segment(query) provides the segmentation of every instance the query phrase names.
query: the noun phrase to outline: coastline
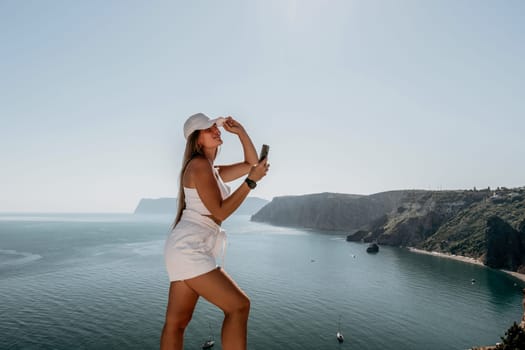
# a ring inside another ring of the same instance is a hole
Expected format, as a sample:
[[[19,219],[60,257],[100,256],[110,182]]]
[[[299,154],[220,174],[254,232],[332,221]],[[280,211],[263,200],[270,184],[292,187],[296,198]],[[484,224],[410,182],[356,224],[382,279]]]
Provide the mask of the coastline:
[[[474,258],[458,255],[454,255],[452,254],[433,251],[428,251],[411,247],[407,247],[408,251],[416,253],[430,255],[454,260],[486,267],[480,260]],[[523,282],[525,282],[525,275],[517,272],[507,270],[499,269],[499,271],[506,273]]]

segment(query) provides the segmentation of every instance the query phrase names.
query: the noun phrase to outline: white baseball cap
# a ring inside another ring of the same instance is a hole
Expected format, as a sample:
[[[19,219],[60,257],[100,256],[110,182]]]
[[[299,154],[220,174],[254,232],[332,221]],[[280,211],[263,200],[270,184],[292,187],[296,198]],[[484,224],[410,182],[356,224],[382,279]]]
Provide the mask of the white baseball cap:
[[[184,137],[187,139],[194,131],[199,130],[203,130],[209,128],[215,124],[220,127],[224,124],[225,118],[223,117],[219,117],[215,119],[211,119],[203,113],[198,113],[189,117],[184,124]]]

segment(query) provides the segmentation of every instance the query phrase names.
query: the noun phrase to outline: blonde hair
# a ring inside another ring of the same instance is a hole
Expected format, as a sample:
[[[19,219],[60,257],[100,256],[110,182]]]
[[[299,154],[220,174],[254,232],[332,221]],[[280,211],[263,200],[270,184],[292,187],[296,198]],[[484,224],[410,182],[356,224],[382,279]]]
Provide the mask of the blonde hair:
[[[202,146],[198,144],[198,140],[201,130],[195,130],[188,138],[186,144],[182,162],[182,167],[180,172],[179,181],[179,190],[177,200],[178,204],[177,209],[177,213],[174,221],[171,227],[172,230],[181,219],[182,213],[186,206],[185,202],[185,198],[183,182],[184,173],[190,161],[194,158],[198,156],[205,156],[202,149]],[[217,154],[218,148],[215,154]]]

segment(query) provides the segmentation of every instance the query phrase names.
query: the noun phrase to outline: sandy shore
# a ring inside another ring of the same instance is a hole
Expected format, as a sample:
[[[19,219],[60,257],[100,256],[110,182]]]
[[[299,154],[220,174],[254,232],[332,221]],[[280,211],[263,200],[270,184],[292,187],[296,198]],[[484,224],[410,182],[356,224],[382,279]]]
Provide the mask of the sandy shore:
[[[500,270],[502,271],[513,276],[518,279],[524,282],[525,282],[525,274],[520,273],[512,271],[504,270]]]
[[[480,260],[474,258],[451,254],[424,250],[408,247],[408,250],[415,253],[424,254],[440,257],[451,259],[464,262],[478,265],[485,266]],[[505,270],[499,270],[506,273],[524,282],[525,282],[525,274],[523,274],[516,272]]]

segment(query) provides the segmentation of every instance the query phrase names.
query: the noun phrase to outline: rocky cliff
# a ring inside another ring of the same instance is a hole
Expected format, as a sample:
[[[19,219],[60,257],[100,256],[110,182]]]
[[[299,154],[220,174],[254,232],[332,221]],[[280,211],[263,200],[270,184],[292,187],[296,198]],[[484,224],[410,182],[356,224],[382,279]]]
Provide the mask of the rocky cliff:
[[[418,246],[437,233],[440,227],[456,216],[460,212],[476,203],[480,202],[486,199],[490,194],[489,190],[481,191],[465,191],[427,191],[407,194],[396,210],[386,214],[385,221],[372,224],[370,228],[370,234],[366,240],[376,240],[381,244],[385,244],[399,246]]]
[[[516,230],[508,223],[496,215],[487,219],[487,226],[485,230],[486,244],[487,248],[484,260],[486,265],[495,268],[503,268],[515,271],[522,265],[522,257],[525,257],[525,252],[523,248],[525,245],[525,237],[520,232]]]
[[[277,225],[311,228],[316,228],[326,230],[352,230],[367,226],[372,222],[380,218],[398,206],[407,191],[391,191],[369,196],[333,193],[324,193],[299,196],[284,196],[275,198],[252,217],[252,221],[266,222]]]
[[[437,232],[419,246],[424,249],[447,252],[453,254],[463,255],[483,259],[488,247],[487,233],[491,236],[498,235],[500,231],[502,236],[507,236],[507,229],[504,224],[498,225],[495,220],[489,221],[490,218],[497,217],[518,231],[522,230],[522,223],[525,219],[525,188],[505,189],[493,192],[483,200],[474,203],[462,209],[440,226]],[[490,242],[498,242],[491,239]]]
[[[425,194],[406,202],[398,209],[398,213],[390,213],[387,220],[372,227],[368,239],[376,239],[380,244],[413,246],[422,249],[466,256],[482,260],[487,266],[515,271],[525,272],[525,188],[517,189],[500,189],[496,191],[483,190],[479,191],[433,192]]]
[[[467,256],[484,260],[487,265],[514,270],[519,269],[525,262],[525,188],[503,189],[496,190],[424,191],[417,190],[385,192],[367,196],[326,193],[303,196],[277,197],[253,216],[251,220],[268,222],[276,225],[295,226],[331,230],[349,230],[348,240],[371,242],[376,241],[381,244],[400,246],[412,246],[423,249]]]

